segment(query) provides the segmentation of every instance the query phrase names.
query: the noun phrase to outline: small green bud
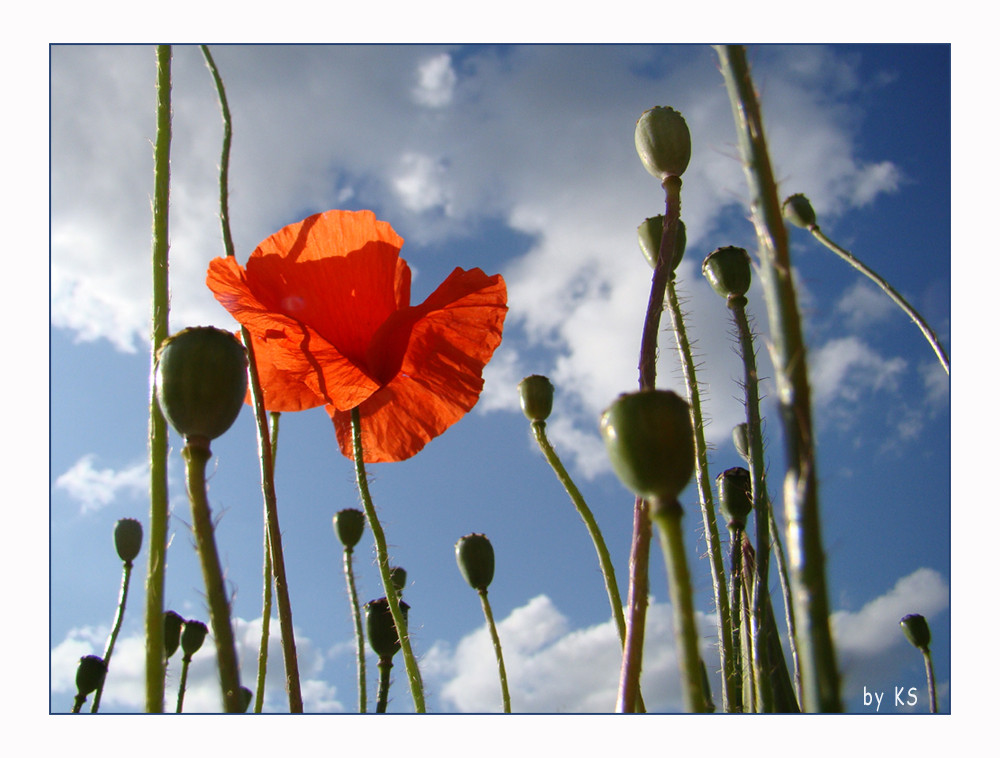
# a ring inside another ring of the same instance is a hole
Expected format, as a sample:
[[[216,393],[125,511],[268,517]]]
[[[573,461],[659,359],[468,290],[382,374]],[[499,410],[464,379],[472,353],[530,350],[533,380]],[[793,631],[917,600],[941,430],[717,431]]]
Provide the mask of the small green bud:
[[[655,268],[662,241],[664,214],[645,219],[638,229],[639,246],[644,256],[651,267]],[[675,271],[684,254],[686,246],[686,228],[684,222],[679,220],[677,230],[671,271]]]
[[[157,352],[155,379],[157,400],[167,420],[187,440],[194,438],[209,441],[222,435],[235,421],[245,401],[248,383],[247,371],[248,361],[245,349],[232,333],[212,327],[193,327],[181,331],[165,340]]]
[[[485,591],[493,579],[495,566],[495,557],[493,548],[489,540],[484,534],[472,533],[459,539],[455,546],[456,559],[462,575],[472,588],[478,591]]]
[[[803,228],[810,229],[816,225],[816,214],[810,202],[806,196],[802,194],[795,194],[788,197],[784,202],[782,206],[782,212],[786,220],[795,225]]]
[[[669,502],[675,501],[692,477],[694,470],[694,439],[689,407],[686,401],[672,391],[651,389],[621,395],[601,415],[600,428],[614,471],[625,486],[637,496]]]
[[[365,517],[362,511],[352,508],[340,510],[333,518],[333,528],[339,539],[346,549],[352,549],[358,544],[364,531]]]
[[[91,693],[97,690],[103,683],[107,672],[107,668],[102,657],[95,655],[87,655],[80,659],[76,676],[76,684],[78,692],[78,697],[84,698]]]
[[[525,416],[531,421],[545,421],[551,413],[553,402],[554,388],[551,382],[547,377],[539,375],[532,375],[525,378],[518,384],[521,406]]]
[[[407,572],[401,567],[390,567],[389,571],[391,581],[397,592],[401,594],[406,585],[407,577]]]
[[[748,425],[746,422],[741,422],[734,427],[732,433],[732,437],[734,445],[739,455],[745,460],[749,461]]]
[[[747,517],[753,508],[751,492],[752,488],[750,473],[747,469],[740,467],[729,468],[718,476],[716,480],[719,494],[720,510],[727,520],[729,527],[745,528]]]
[[[366,626],[369,642],[374,652],[383,660],[390,660],[401,647],[398,635],[387,599],[383,597],[366,603],[364,607],[366,619]],[[404,620],[408,619],[409,605],[400,600],[400,607]]]
[[[900,622],[903,631],[909,641],[916,647],[922,651],[928,649],[931,641],[931,634],[925,617],[919,614],[910,614],[903,617]]]
[[[202,622],[194,620],[189,620],[184,623],[181,638],[181,646],[186,658],[190,658],[196,652],[200,649],[208,633],[207,625]]]
[[[712,287],[719,295],[730,299],[744,296],[750,287],[751,279],[751,258],[745,249],[731,246],[718,248],[708,255],[703,262],[702,272]]]
[[[183,618],[173,610],[164,612],[164,639],[166,658],[169,659],[176,651],[180,643],[181,629],[185,622]]]
[[[137,556],[141,548],[143,532],[141,523],[135,519],[125,518],[117,522],[114,531],[114,541],[117,553],[124,563],[130,565]]]
[[[242,708],[242,712],[246,713],[253,699],[253,692],[245,686],[240,686],[239,691],[240,701]]]
[[[685,120],[681,114],[671,108],[657,106],[644,112],[637,121],[635,132],[635,144],[639,157],[647,171],[663,184],[669,176],[680,177],[687,167],[691,156],[691,139],[689,130]]]

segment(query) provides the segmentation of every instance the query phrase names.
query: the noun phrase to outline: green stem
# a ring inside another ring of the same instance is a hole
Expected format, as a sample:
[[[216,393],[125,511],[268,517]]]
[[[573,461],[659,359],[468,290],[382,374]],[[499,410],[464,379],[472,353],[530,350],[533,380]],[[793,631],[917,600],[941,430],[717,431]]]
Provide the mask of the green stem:
[[[719,620],[718,627],[720,658],[723,675],[723,711],[730,712],[730,700],[737,698],[740,686],[739,673],[733,663],[732,620],[727,594],[725,568],[715,512],[700,396],[700,392],[694,360],[673,278],[667,284],[667,299],[682,365],[689,402],[694,433],[696,465],[695,472],[708,551],[715,601]]]
[[[211,455],[207,442],[201,444],[197,441],[188,440],[182,452],[187,465],[187,486],[191,505],[192,525],[201,562],[212,630],[217,652],[218,665],[225,713],[240,713],[244,711],[240,690],[238,665],[235,642],[230,619],[230,609],[225,590],[223,575],[217,549],[205,482],[206,464]]]
[[[716,46],[733,110],[751,201],[751,210],[758,237],[761,277],[770,320],[774,363],[788,462],[784,485],[784,495],[789,549],[792,558],[790,572],[802,669],[804,710],[815,712],[841,712],[839,676],[830,625],[817,487],[817,475],[805,347],[796,299],[787,236],[765,140],[762,119],[742,45]]]
[[[708,712],[709,699],[703,688],[704,680],[699,649],[699,633],[697,629],[690,575],[684,543],[684,534],[681,523],[683,512],[682,507],[676,502],[654,502],[651,507],[652,519],[657,525],[665,561],[674,615],[675,637],[677,647],[685,705],[688,711],[694,713]]]
[[[364,462],[360,415],[360,410],[356,406],[351,412],[353,452],[357,482],[367,521],[371,527],[376,548],[377,561],[391,615],[398,635],[416,713],[425,713],[425,707],[422,681],[416,659],[411,648],[406,618],[400,609],[398,592],[391,576],[386,541],[369,491]]]
[[[131,560],[123,563],[123,573],[116,613],[112,629],[107,642],[103,658],[106,668],[110,669],[110,663],[117,637],[120,631],[124,616],[128,592],[133,565]],[[106,680],[102,680],[95,693],[90,713],[97,713]]]
[[[343,557],[344,570],[350,599],[355,630],[357,655],[358,701],[359,713],[367,713],[367,692],[364,633],[361,613],[353,570],[353,548],[345,547]]]
[[[800,709],[803,701],[802,684],[796,638],[796,632],[795,619],[786,561],[779,529],[775,519],[773,509],[769,505],[768,509],[770,528],[784,604],[785,614],[785,621],[788,634],[790,652],[792,661],[795,696]]]
[[[376,708],[376,713],[385,713],[387,708],[388,694],[390,686],[390,672],[393,666],[392,658],[380,658],[378,663],[379,675],[379,684],[377,693]]]
[[[188,672],[191,660],[191,656],[184,656],[182,660],[182,666],[177,698],[176,709],[176,713],[183,713],[183,704],[185,695]]]
[[[936,692],[936,684],[931,655],[929,648],[925,647],[921,651],[923,655],[925,663],[925,668],[928,686],[928,692],[930,703],[930,713],[934,714],[938,713],[938,708]]]
[[[265,690],[270,630],[270,622],[272,607],[272,579],[273,567],[271,559],[270,540],[266,526],[267,516],[265,511],[264,517],[265,521],[263,556],[263,591],[261,639],[258,654],[258,669],[255,696],[254,713],[262,713]],[[280,412],[272,412],[270,416],[271,424],[270,434],[272,459],[276,459]]]
[[[950,363],[948,355],[938,339],[935,333],[919,313],[884,279],[848,251],[835,244],[820,229],[818,225],[813,224],[808,229],[817,240],[875,283],[881,290],[893,300],[918,327],[932,348],[945,371],[950,375]]]
[[[730,702],[728,712],[741,713],[745,711],[745,702],[743,696],[744,668],[745,663],[742,653],[743,613],[742,597],[743,593],[742,572],[742,542],[741,529],[734,525],[729,527],[730,539],[730,603],[732,627],[731,632],[732,662],[738,685]]]
[[[157,74],[156,142],[154,152],[153,231],[152,246],[152,304],[149,442],[150,486],[149,550],[147,568],[145,617],[145,666],[146,670],[145,711],[158,714],[163,711],[165,679],[165,649],[163,637],[163,604],[168,533],[168,487],[167,483],[168,429],[165,418],[156,400],[154,383],[156,354],[169,332],[168,234],[171,124],[171,46],[161,45],[156,48]]]
[[[491,636],[497,661],[502,694],[503,712],[507,714],[511,713],[510,698],[505,667],[503,658],[501,645],[488,598],[487,591],[484,587],[478,591],[486,620]]]

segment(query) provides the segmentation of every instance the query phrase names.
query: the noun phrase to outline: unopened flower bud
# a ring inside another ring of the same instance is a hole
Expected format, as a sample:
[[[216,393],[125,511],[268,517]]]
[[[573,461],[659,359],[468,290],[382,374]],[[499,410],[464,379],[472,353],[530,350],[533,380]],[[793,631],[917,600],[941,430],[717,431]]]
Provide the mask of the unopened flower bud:
[[[802,194],[795,194],[788,197],[784,202],[782,206],[782,212],[784,216],[790,223],[803,228],[810,229],[816,225],[816,214],[810,202],[806,196]]]
[[[406,585],[407,577],[407,572],[401,567],[390,567],[389,571],[391,581],[397,592],[401,594]]]
[[[670,176],[680,177],[687,167],[691,156],[691,139],[689,130],[685,120],[681,114],[671,108],[657,106],[644,112],[637,121],[635,132],[635,144],[639,157],[647,171],[662,183]]]
[[[242,708],[242,712],[246,713],[253,699],[253,693],[247,686],[240,686],[239,691],[240,701]]]
[[[85,697],[99,688],[105,679],[107,668],[102,657],[95,655],[87,655],[80,659],[76,675],[76,684],[79,698]]]
[[[398,635],[387,599],[383,597],[366,603],[364,607],[366,619],[366,626],[369,642],[372,649],[380,659],[390,660],[401,647]],[[399,604],[404,620],[408,618],[409,605],[400,600]]]
[[[613,469],[624,485],[636,495],[648,499],[658,499],[665,503],[674,501],[690,480],[694,471],[694,439],[689,407],[686,401],[672,391],[650,389],[621,395],[601,415],[600,427]]]
[[[184,622],[181,638],[181,646],[184,653],[185,657],[189,658],[200,649],[208,633],[208,628],[203,622],[193,620]]]
[[[345,548],[352,549],[358,544],[364,531],[365,517],[362,511],[352,508],[340,510],[333,518],[334,531]]]
[[[143,532],[141,523],[135,519],[125,518],[119,520],[116,524],[114,532],[114,540],[117,553],[123,562],[130,565],[140,552]]]
[[[735,467],[726,470],[717,477],[717,486],[719,494],[720,510],[727,520],[728,526],[744,529],[746,525],[746,519],[752,509],[751,480],[750,473],[747,469],[740,467]]]
[[[472,533],[459,539],[455,546],[456,559],[461,573],[470,586],[477,591],[485,591],[493,580],[495,565],[495,557],[493,548],[489,540],[484,534]]]
[[[717,294],[729,299],[744,296],[750,287],[751,279],[751,264],[750,257],[745,249],[732,246],[718,248],[708,255],[703,262],[702,269],[703,274]]]
[[[175,653],[180,643],[181,629],[185,622],[183,618],[173,610],[164,612],[164,641],[166,657],[168,659]]]
[[[732,433],[732,439],[735,447],[739,455],[745,460],[749,461],[748,424],[745,422],[741,422],[734,427]]]
[[[197,439],[209,441],[221,436],[235,421],[245,401],[248,383],[247,372],[248,361],[245,349],[232,333],[212,327],[193,327],[181,331],[165,340],[157,352],[156,371],[156,396],[164,416],[186,440]]]
[[[547,377],[539,375],[532,375],[525,378],[518,384],[521,406],[525,416],[532,421],[545,421],[551,413],[554,394],[554,388],[551,382]]]
[[[900,622],[903,631],[909,641],[916,647],[922,651],[928,649],[931,641],[931,634],[925,617],[919,614],[910,614],[903,617]]]
[[[638,229],[639,246],[644,256],[651,267],[655,268],[662,242],[664,215],[660,215],[645,219]],[[671,271],[675,271],[684,254],[686,246],[686,228],[684,222],[679,220],[675,240]]]

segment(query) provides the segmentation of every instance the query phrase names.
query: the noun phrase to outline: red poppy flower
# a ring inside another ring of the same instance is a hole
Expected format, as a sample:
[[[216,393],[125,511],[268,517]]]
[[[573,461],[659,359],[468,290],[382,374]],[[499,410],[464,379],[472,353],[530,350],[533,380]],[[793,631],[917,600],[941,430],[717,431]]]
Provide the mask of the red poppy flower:
[[[294,411],[324,405],[333,420],[342,453],[352,458],[350,410],[359,407],[366,463],[401,460],[411,456],[467,413],[476,403],[483,386],[482,370],[501,341],[506,308],[506,287],[502,276],[458,268],[420,305],[410,306],[410,268],[398,255],[404,240],[370,211],[351,212],[331,210],[288,226],[263,241],[252,253],[244,270],[232,257],[216,258],[210,264],[206,281],[216,298],[251,334],[266,408],[270,411]]]

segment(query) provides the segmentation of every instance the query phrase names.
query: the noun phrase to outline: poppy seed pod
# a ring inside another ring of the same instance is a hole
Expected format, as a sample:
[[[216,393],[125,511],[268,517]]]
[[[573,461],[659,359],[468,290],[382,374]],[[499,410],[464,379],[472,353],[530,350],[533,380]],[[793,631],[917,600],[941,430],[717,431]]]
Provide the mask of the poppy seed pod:
[[[373,651],[383,660],[390,660],[401,647],[398,635],[387,599],[383,597],[369,602],[364,606],[368,639]],[[408,619],[409,605],[400,600],[399,604],[404,620]]]
[[[358,509],[350,508],[339,511],[333,518],[333,528],[339,539],[346,549],[352,549],[357,545],[363,535],[365,520],[364,513]]]
[[[702,266],[702,272],[714,290],[721,296],[728,298],[743,297],[749,288],[751,281],[751,264],[750,257],[745,249],[732,246],[717,248],[704,259]]]
[[[389,570],[391,582],[398,593],[402,593],[402,592],[406,585],[407,577],[407,572],[401,567],[391,567]]]
[[[802,194],[795,194],[788,197],[782,205],[782,212],[787,221],[795,225],[803,228],[810,229],[816,225],[816,214],[810,202],[806,196]]]
[[[637,496],[669,502],[674,501],[690,480],[695,469],[694,438],[688,403],[672,391],[650,389],[621,395],[601,415],[600,428],[613,469],[624,485]]]
[[[635,144],[639,157],[647,171],[662,183],[670,176],[680,177],[687,167],[691,156],[691,139],[689,130],[685,120],[681,114],[671,108],[658,106],[645,111],[638,119],[635,130]]]
[[[485,591],[493,579],[495,566],[495,557],[493,547],[485,534],[473,533],[459,539],[455,546],[456,559],[461,573],[470,586],[477,591]]]
[[[99,688],[105,679],[107,668],[103,659],[96,655],[81,656],[76,675],[76,685],[79,697],[85,697]]]
[[[907,638],[914,646],[923,651],[929,648],[931,640],[931,634],[925,617],[919,614],[910,614],[903,617],[900,622],[903,631]]]
[[[140,552],[143,532],[141,523],[135,519],[125,518],[119,520],[116,524],[114,532],[114,541],[117,553],[123,562],[130,565]]]
[[[156,394],[160,407],[168,421],[185,439],[200,438],[210,441],[222,435],[235,421],[245,401],[248,384],[247,369],[248,361],[245,349],[232,333],[212,327],[194,327],[185,329],[166,339],[157,352],[156,371]]]
[[[734,427],[732,433],[732,439],[735,447],[739,455],[745,460],[749,461],[748,423],[741,422]]]
[[[645,219],[643,223],[639,225],[638,230],[639,246],[644,256],[651,267],[655,268],[659,256],[659,252],[662,241],[664,215],[660,215]],[[675,271],[684,254],[686,246],[686,228],[683,221],[679,221],[675,241],[671,272]]]
[[[164,612],[164,641],[166,657],[168,659],[175,653],[180,643],[181,629],[184,623],[184,619],[178,614],[172,610]]]
[[[734,467],[726,470],[717,477],[717,486],[719,494],[720,509],[727,520],[728,526],[743,529],[746,525],[746,520],[753,507],[751,496],[751,480],[750,473],[747,469],[740,467]]]
[[[208,633],[208,627],[202,622],[193,620],[184,622],[181,638],[181,646],[185,656],[189,658],[200,649]]]
[[[545,421],[551,413],[553,402],[554,388],[551,382],[547,377],[539,375],[532,375],[525,378],[518,384],[518,388],[522,410],[525,416],[532,421]]]

